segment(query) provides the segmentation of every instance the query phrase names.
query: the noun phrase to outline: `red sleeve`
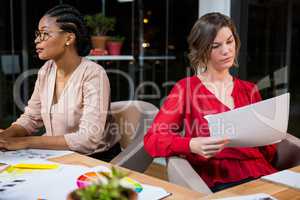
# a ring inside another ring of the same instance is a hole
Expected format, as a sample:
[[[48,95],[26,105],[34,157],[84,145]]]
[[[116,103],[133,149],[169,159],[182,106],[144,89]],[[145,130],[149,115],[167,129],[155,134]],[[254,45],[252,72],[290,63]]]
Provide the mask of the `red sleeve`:
[[[165,101],[159,112],[155,118],[153,124],[152,124],[144,138],[144,145],[145,149],[151,156],[156,157],[165,157],[169,156],[182,154],[186,154],[190,153],[189,143],[191,138],[183,137],[180,135],[183,128],[184,114],[186,98],[186,88],[183,81],[176,84],[173,88],[171,92]]]
[[[262,153],[266,160],[270,163],[272,162],[276,155],[277,149],[276,144],[271,144],[273,145],[262,146],[264,147],[259,147],[259,151]],[[261,96],[257,87],[255,86],[254,86],[251,92],[252,96],[251,95],[252,103],[254,103],[262,100]]]

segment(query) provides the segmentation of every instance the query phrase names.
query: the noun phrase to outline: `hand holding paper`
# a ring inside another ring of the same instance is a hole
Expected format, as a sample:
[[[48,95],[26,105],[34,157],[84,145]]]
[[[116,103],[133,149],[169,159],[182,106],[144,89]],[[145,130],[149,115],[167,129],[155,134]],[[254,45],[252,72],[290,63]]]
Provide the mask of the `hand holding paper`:
[[[217,153],[221,151],[225,146],[226,142],[227,144],[227,139],[223,137],[194,137],[196,138],[192,138],[190,142],[190,148],[192,152],[200,155],[206,158],[208,158],[212,157]]]
[[[211,137],[218,137],[223,136],[228,138],[229,142],[227,146],[238,147],[250,147],[263,146],[279,142],[286,137],[288,123],[289,109],[289,103],[290,95],[289,93],[266,100],[226,112],[213,115],[208,115],[204,117],[208,122]]]

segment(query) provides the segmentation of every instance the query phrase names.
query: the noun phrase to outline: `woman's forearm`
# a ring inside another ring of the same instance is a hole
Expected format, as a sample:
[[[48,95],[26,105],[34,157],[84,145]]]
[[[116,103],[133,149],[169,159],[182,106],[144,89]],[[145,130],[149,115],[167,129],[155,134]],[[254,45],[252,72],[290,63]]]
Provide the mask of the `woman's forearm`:
[[[64,137],[65,136],[28,136],[30,137],[25,137],[24,140],[26,148],[47,149],[58,150],[68,150],[69,148]]]
[[[19,125],[15,124],[13,125],[12,125],[8,128],[4,130],[1,132],[0,133],[0,137],[21,137],[28,136],[29,134],[25,128]]]
[[[63,150],[68,150],[69,148],[65,140],[64,136],[30,136],[26,137],[14,137],[0,138],[0,149],[7,150],[12,150],[27,149],[31,148],[40,149]]]

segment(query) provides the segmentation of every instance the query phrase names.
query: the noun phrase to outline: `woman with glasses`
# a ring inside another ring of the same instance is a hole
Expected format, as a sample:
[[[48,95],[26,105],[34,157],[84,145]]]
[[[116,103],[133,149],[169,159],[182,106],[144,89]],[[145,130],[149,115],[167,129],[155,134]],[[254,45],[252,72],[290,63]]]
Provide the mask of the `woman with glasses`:
[[[120,136],[115,129],[109,129],[112,125],[110,112],[110,87],[108,78],[104,69],[99,65],[84,58],[90,52],[90,39],[81,14],[74,8],[68,5],[59,5],[46,12],[44,16],[40,19],[35,41],[36,47],[36,52],[41,60],[46,60],[46,62],[39,71],[32,97],[29,101],[24,113],[8,128],[0,134],[0,149],[9,150],[25,149],[30,148],[63,150],[67,149],[86,154],[92,154],[98,158],[108,161],[120,152],[120,147],[118,142]],[[43,136],[34,136],[34,132],[44,125],[46,131]]]
[[[194,25],[188,38],[190,52],[189,57],[192,65],[197,73],[193,77],[188,77],[178,82],[173,88],[156,117],[151,127],[148,131],[144,139],[145,149],[154,157],[168,157],[174,155],[179,155],[186,158],[214,193],[215,192],[277,171],[271,164],[276,154],[276,149],[275,145],[271,145],[258,148],[234,148],[226,147],[227,139],[223,137],[210,137],[207,121],[204,119],[204,115],[220,113],[253,103],[261,100],[259,92],[254,84],[237,78],[232,76],[229,71],[230,68],[237,65],[237,59],[240,43],[233,21],[228,17],[219,13],[209,13],[198,19]],[[220,123],[220,126],[227,126]],[[229,125],[228,128],[234,128]],[[183,132],[184,136],[180,133]]]

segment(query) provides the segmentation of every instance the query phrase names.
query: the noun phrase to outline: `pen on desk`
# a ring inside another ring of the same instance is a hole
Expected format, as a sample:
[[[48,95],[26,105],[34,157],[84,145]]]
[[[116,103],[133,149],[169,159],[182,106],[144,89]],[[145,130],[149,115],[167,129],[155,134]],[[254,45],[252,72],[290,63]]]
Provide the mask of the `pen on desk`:
[[[13,165],[11,166],[15,168],[32,169],[55,169],[59,167],[59,165],[57,164],[39,164],[25,163],[22,163]]]
[[[167,199],[166,198],[171,196],[172,194],[173,193],[168,192],[168,194],[159,200]]]

